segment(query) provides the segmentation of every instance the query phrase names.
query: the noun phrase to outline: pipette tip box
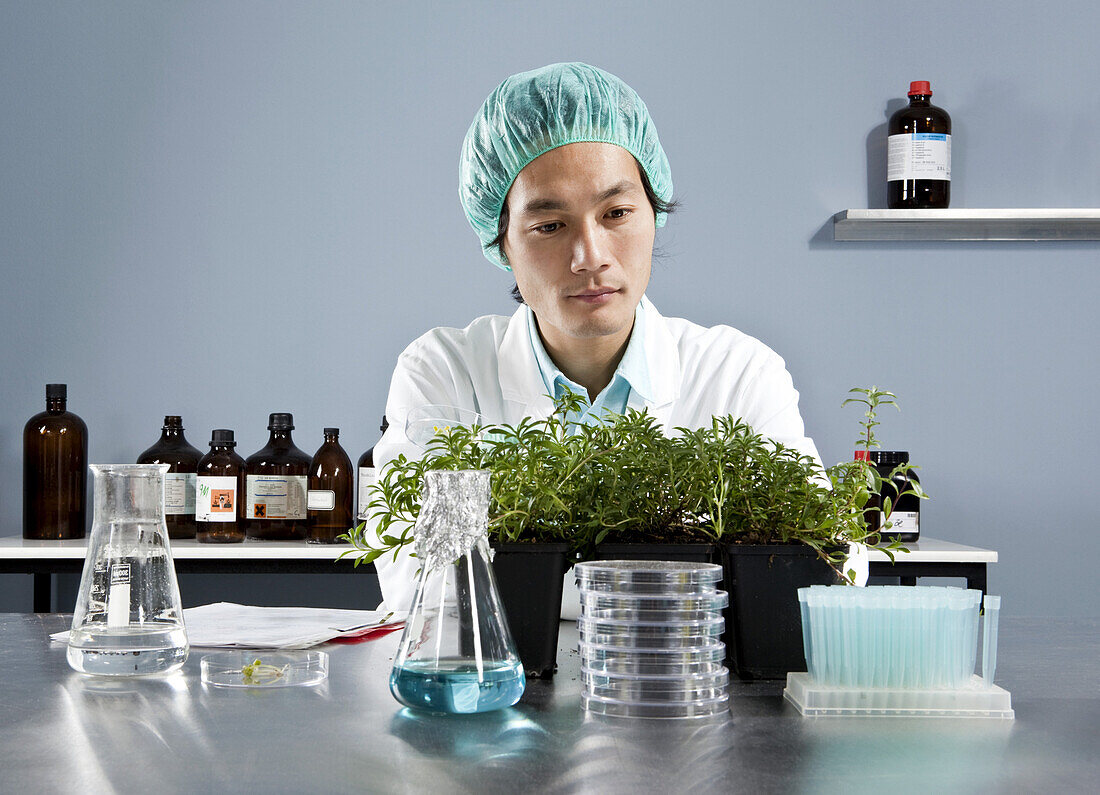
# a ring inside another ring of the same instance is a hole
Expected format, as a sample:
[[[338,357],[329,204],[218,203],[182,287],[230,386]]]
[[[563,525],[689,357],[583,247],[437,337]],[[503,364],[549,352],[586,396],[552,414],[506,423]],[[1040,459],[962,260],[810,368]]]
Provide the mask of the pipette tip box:
[[[982,677],[975,675],[963,688],[949,689],[854,688],[819,685],[805,672],[789,672],[784,695],[805,717],[834,716],[859,717],[933,717],[1015,719],[1010,693],[997,685],[987,686]]]

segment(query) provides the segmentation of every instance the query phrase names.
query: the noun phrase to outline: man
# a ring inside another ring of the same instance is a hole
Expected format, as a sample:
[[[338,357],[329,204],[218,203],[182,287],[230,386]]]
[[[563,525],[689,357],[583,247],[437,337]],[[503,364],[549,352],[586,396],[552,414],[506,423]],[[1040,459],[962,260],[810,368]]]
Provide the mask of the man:
[[[422,453],[404,432],[409,411],[434,404],[477,411],[484,422],[515,424],[525,416],[546,417],[552,409],[552,397],[571,389],[589,398],[578,422],[596,421],[603,412],[646,408],[669,434],[676,427],[703,427],[715,415],[734,414],[764,435],[818,457],[798,412],[798,395],[781,358],[762,343],[727,326],[705,328],[681,319],[663,317],[646,297],[656,227],[663,225],[671,208],[672,184],[668,162],[644,103],[632,89],[616,77],[586,64],[555,64],[508,78],[489,96],[467,134],[460,162],[460,199],[488,259],[514,275],[522,306],[510,317],[486,315],[463,329],[437,328],[412,343],[398,358],[386,407],[391,426],[375,448],[375,462],[380,468],[402,452],[411,457]],[[387,607],[401,609],[411,598],[417,564],[411,557],[385,555],[376,562]]]

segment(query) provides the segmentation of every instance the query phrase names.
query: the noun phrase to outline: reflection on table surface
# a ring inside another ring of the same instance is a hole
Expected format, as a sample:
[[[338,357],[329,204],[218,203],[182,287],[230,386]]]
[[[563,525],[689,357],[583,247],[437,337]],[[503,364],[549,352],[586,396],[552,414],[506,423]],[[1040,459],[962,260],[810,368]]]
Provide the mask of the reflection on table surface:
[[[1100,777],[1098,761],[1100,622],[1004,620],[998,683],[1012,691],[1016,722],[958,719],[802,718],[782,700],[780,683],[734,683],[729,716],[699,721],[628,720],[585,715],[581,709],[575,626],[563,623],[558,675],[551,681],[532,681],[518,706],[486,715],[436,716],[402,708],[388,692],[388,675],[398,635],[358,644],[329,644],[330,677],[320,686],[260,690],[213,688],[200,683],[199,662],[205,650],[193,650],[182,673],[159,679],[105,679],[79,675],[67,667],[63,645],[49,643],[47,634],[66,628],[66,616],[0,615],[0,716],[0,790],[218,792],[359,791],[509,792],[528,791],[660,792],[940,790],[954,791],[1039,790],[1056,781],[1062,791],[1088,791]]]

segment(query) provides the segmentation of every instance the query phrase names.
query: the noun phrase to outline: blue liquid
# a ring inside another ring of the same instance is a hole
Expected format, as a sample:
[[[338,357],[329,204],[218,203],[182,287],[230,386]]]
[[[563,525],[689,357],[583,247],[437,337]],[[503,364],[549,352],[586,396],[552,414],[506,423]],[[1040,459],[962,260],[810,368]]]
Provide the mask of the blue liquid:
[[[456,714],[487,712],[511,706],[518,702],[525,689],[525,677],[522,666],[518,661],[508,662],[493,660],[483,660],[482,675],[479,681],[477,668],[468,658],[407,662],[402,668],[395,667],[390,678],[390,691],[398,701],[410,707]]]

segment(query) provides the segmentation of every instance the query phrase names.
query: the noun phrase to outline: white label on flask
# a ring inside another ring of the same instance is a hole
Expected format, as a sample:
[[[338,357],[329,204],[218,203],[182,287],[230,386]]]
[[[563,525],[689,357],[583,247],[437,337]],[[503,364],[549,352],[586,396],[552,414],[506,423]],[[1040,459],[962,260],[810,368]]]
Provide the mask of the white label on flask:
[[[246,517],[250,519],[288,519],[297,520],[306,518],[307,504],[307,475],[246,475]]]
[[[309,490],[307,496],[307,504],[308,510],[327,511],[332,511],[335,507],[335,493],[331,490]]]
[[[891,134],[888,138],[888,152],[887,181],[926,179],[951,181],[951,138],[950,134],[934,133]]]
[[[919,534],[919,512],[915,511],[893,511],[889,519],[890,527],[885,531],[891,534]]]
[[[196,485],[196,520],[207,522],[232,522],[236,520],[237,487],[237,476],[199,476]]]
[[[110,566],[110,572],[109,589],[107,599],[107,628],[124,628],[129,626],[131,578],[130,564],[116,563]]]
[[[374,496],[372,487],[378,480],[377,468],[373,467],[359,467],[358,472],[358,508],[357,517],[359,521],[365,521],[367,518],[369,504]]]
[[[196,473],[167,473],[165,477],[165,515],[193,515],[195,510]]]

